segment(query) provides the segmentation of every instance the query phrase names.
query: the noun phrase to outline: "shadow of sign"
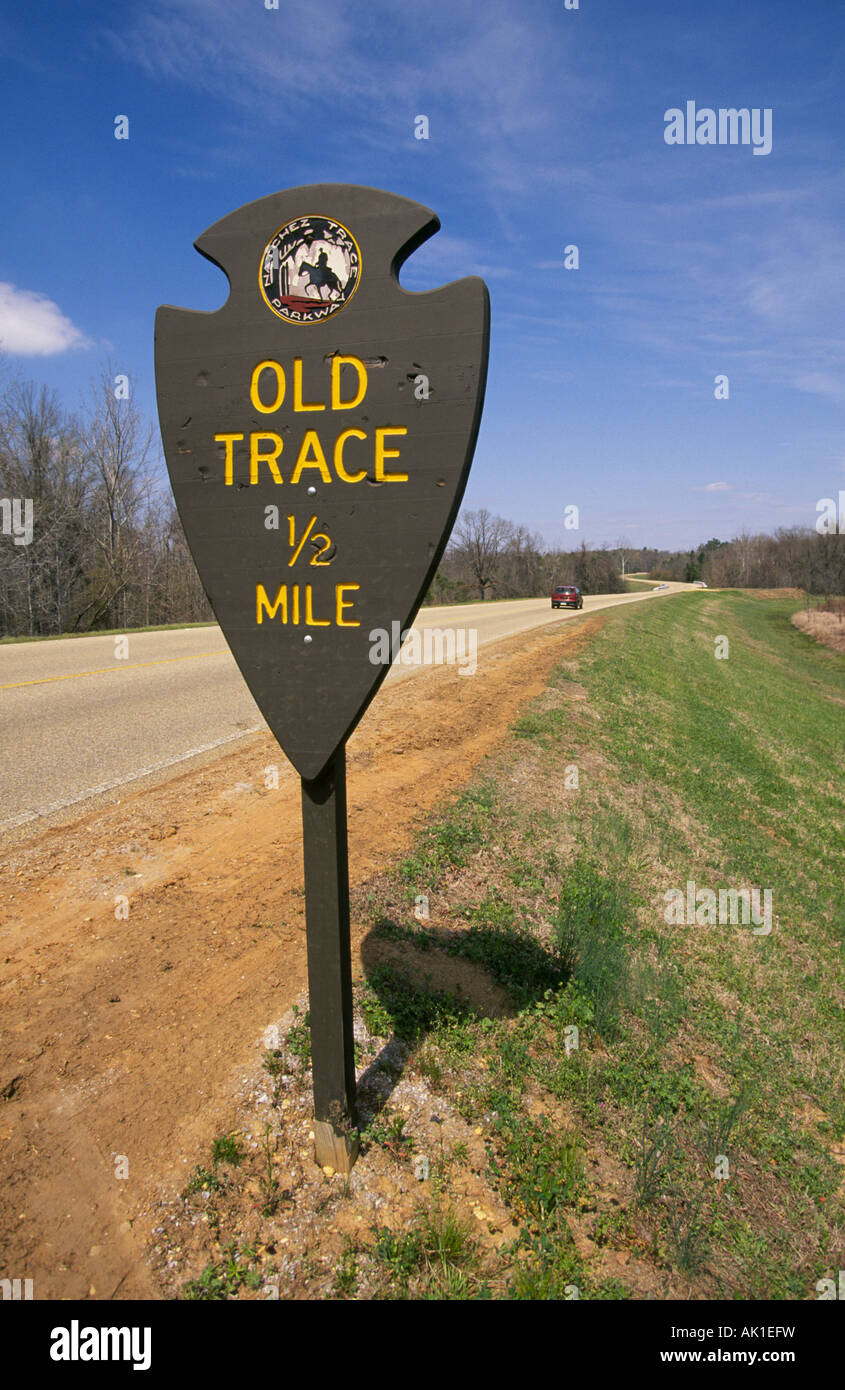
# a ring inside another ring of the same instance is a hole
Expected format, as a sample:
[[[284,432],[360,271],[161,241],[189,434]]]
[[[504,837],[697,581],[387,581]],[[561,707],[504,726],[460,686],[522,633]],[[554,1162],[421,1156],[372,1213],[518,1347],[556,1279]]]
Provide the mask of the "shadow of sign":
[[[363,1128],[384,1109],[413,1058],[433,1090],[437,1091],[443,1066],[426,1044],[441,1043],[440,1051],[454,1051],[457,1063],[471,1038],[463,1024],[511,1018],[568,981],[570,970],[560,954],[530,936],[479,925],[462,930],[404,926],[393,917],[384,917],[368,934],[360,948],[366,983],[361,1009],[370,1036],[387,1040],[357,1081],[359,1109]]]

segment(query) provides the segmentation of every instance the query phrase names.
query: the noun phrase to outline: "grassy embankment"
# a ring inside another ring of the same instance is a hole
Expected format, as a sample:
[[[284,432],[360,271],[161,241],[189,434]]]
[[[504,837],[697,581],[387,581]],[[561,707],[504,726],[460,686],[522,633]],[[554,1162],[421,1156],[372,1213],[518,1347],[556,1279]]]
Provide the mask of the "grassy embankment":
[[[576,1284],[584,1295],[625,1291],[624,1271],[612,1287],[593,1286],[590,1244],[626,1250],[656,1278],[677,1270],[701,1296],[805,1297],[843,1261],[832,1249],[843,1212],[840,1167],[845,1110],[840,955],[843,925],[841,727],[845,664],[791,630],[787,617],[795,605],[734,594],[699,594],[614,614],[577,663],[558,670],[545,697],[517,723],[517,745],[488,781],[463,798],[397,876],[409,895],[429,894],[433,921],[447,922],[461,867],[482,865],[486,893],[460,908],[465,928],[446,947],[484,963],[524,1008],[513,1020],[442,1022],[420,1044],[419,1061],[472,1118],[496,1112],[489,1160],[520,1218],[524,1245],[511,1275],[511,1292],[546,1297]],[[768,936],[740,926],[669,926],[664,920],[664,891],[692,880],[701,886],[771,888],[776,919]],[[589,1150],[628,1176],[617,1203],[590,1190],[585,1158]],[[374,982],[399,1031],[409,1015],[409,996],[383,978]],[[579,790],[565,790],[566,767],[578,767]],[[728,660],[713,655],[720,635],[731,641]],[[720,1154],[728,1156],[727,1177],[714,1178]],[[405,925],[416,941],[430,929]],[[579,1256],[572,1225],[583,1228]]]
[[[520,1236],[492,1251],[462,1218],[453,1179],[468,1165],[466,1149],[441,1155],[415,1223],[381,1224],[347,1244],[336,1287],[343,1296],[434,1298],[816,1298],[816,1282],[843,1267],[843,992],[839,973],[845,908],[842,867],[844,661],[789,625],[795,602],[703,591],[609,611],[600,632],[559,668],[476,783],[421,835],[414,853],[359,900],[376,937],[401,942],[420,970],[376,965],[359,991],[358,1005],[371,1034],[404,1038],[405,1072],[484,1135],[486,1161],[477,1167],[505,1203]],[[665,922],[665,892],[698,887],[771,889],[774,918],[768,935],[743,925],[676,925]],[[508,992],[507,1016],[489,1017],[424,981],[433,961],[474,961]],[[389,1106],[365,1135],[366,1144],[385,1144],[413,1190],[413,1142]],[[429,922],[415,921],[413,905],[426,897]],[[716,660],[717,639],[726,637],[730,656]]]

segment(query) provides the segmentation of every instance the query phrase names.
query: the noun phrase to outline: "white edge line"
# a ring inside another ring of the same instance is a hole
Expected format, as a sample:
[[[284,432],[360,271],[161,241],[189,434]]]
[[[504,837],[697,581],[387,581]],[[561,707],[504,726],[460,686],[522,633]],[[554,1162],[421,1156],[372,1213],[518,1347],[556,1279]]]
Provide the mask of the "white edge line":
[[[79,795],[53,804],[38,811],[27,812],[0,824],[0,832],[12,829],[26,823],[46,817],[98,795],[125,785],[144,777],[155,773],[228,743],[266,729],[266,724],[261,724],[224,737],[144,768],[127,776],[104,783],[88,789]]]

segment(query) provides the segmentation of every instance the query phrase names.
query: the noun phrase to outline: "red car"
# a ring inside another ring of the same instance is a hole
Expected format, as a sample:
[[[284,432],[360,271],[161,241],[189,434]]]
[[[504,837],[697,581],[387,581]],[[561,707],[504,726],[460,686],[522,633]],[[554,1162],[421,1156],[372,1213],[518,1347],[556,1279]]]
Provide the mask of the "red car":
[[[563,607],[573,607],[577,609],[583,608],[583,597],[580,590],[575,586],[558,586],[552,591],[551,600],[552,609]]]

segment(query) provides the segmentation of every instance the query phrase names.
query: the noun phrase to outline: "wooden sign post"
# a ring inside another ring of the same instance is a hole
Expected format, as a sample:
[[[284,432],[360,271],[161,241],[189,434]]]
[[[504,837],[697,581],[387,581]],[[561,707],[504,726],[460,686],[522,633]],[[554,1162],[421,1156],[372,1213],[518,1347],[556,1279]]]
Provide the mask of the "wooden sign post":
[[[436,569],[463,497],[482,410],[489,339],[489,299],[483,282],[474,276],[419,295],[403,291],[396,276],[404,259],[440,227],[433,212],[400,196],[369,188],[328,184],[289,189],[244,206],[212,226],[194,245],[230,279],[230,298],[213,314],[162,306],[156,316],[156,379],[161,433],[175,501],[197,569],[226,640],[267,723],[302,779],[310,1017],[318,1162],[347,1172],[355,1158],[355,1103],[345,785],[345,743],[388,671],[385,636],[409,628]]]
[[[347,844],[345,745],[341,745],[318,778],[302,781],[302,807],[311,1044],[317,1162],[348,1172],[358,1149],[349,1132],[357,1126],[351,970]]]

